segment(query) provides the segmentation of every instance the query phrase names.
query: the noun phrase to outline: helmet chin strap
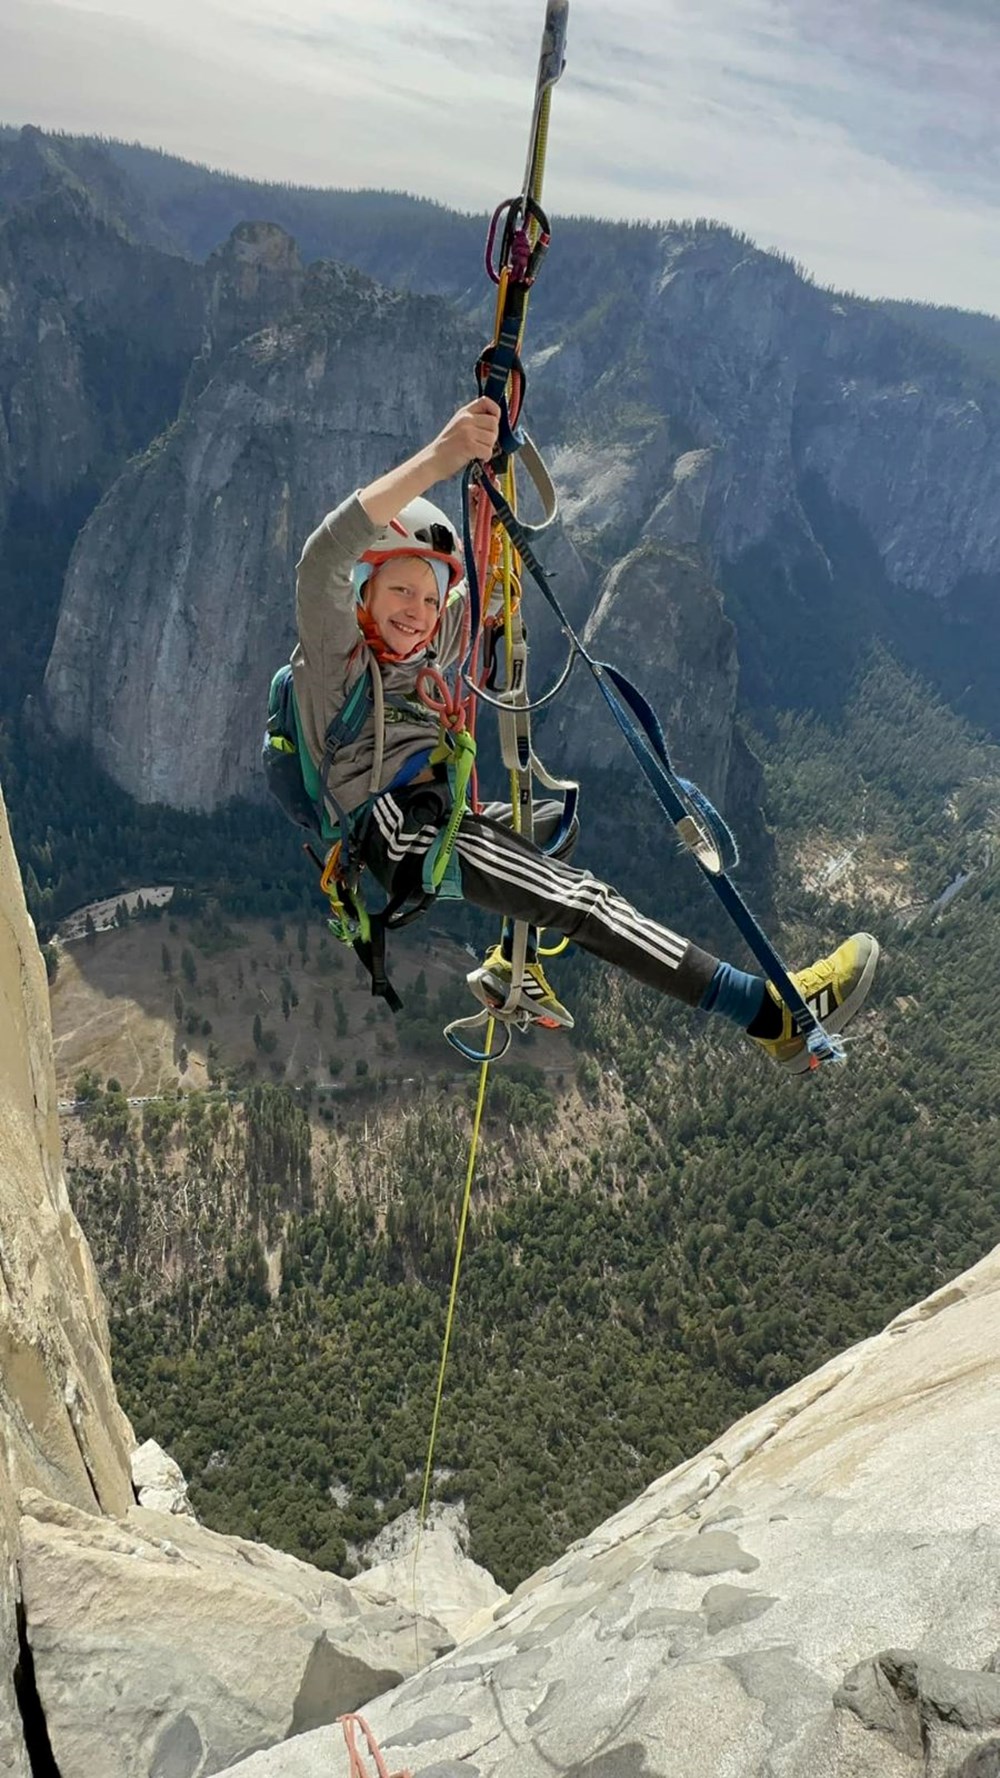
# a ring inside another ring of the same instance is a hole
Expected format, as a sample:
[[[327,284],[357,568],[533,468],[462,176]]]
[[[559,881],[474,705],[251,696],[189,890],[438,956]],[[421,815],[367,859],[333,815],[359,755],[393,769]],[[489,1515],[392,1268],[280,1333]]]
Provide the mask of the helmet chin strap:
[[[440,615],[429,637],[404,654],[391,649],[385,640],[362,596],[358,606],[358,623],[370,651],[378,661],[404,662],[417,653],[426,650],[432,643],[440,624]]]
[[[415,551],[407,553],[407,559],[425,562],[432,570],[439,594],[437,619],[428,637],[404,653],[391,648],[382,635],[369,609],[367,601],[372,581],[378,569],[368,562],[358,561],[351,570],[351,579],[357,603],[358,622],[370,651],[378,661],[404,662],[430,646],[439,629],[447,600],[441,597],[441,582],[436,565]]]

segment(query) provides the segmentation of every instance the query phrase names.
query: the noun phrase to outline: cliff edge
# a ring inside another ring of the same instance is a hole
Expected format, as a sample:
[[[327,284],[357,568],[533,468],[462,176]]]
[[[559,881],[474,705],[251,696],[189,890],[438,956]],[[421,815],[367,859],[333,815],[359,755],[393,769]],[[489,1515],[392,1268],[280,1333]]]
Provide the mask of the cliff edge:
[[[70,1206],[61,1167],[56,1088],[45,968],[25,902],[3,801],[0,794],[0,1429],[4,1443],[0,1476],[0,1771],[30,1778],[13,1688],[21,1662],[18,1634],[18,1493],[28,1487],[89,1514],[125,1513],[134,1501],[128,1455],[136,1440],[117,1401],[111,1374],[105,1305],[85,1237]]]
[[[1000,1247],[965,1274],[755,1412],[521,1586],[481,1634],[365,1711],[391,1770],[422,1778],[818,1778],[996,1778],[1000,1770],[1000,1389]],[[329,1726],[232,1767],[243,1778],[346,1778],[348,1767],[341,1730]]]

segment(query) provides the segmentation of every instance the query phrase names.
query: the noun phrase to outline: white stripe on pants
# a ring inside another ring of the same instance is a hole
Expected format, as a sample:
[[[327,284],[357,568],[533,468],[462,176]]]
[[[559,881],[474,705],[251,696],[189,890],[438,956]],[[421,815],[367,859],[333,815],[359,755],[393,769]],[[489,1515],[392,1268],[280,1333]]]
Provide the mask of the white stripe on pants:
[[[463,896],[471,903],[567,936],[588,951],[621,968],[641,982],[697,1007],[715,971],[717,959],[638,911],[611,886],[557,857],[545,854],[500,823],[483,816],[466,815],[459,828],[455,845],[460,864]]]
[[[512,830],[510,805],[492,803],[480,815],[466,814],[458,828],[455,847],[464,899],[480,907],[567,936],[583,948],[622,969],[641,982],[695,1007],[699,1005],[716,967],[717,959],[631,906],[616,889],[568,863],[579,833],[575,824],[555,854],[547,853]],[[434,837],[448,819],[451,798],[446,783],[434,782],[384,794],[378,799],[364,844],[365,860],[388,893],[419,887],[421,865]],[[545,802],[536,808],[535,832],[543,843],[555,833],[561,810],[557,803]]]

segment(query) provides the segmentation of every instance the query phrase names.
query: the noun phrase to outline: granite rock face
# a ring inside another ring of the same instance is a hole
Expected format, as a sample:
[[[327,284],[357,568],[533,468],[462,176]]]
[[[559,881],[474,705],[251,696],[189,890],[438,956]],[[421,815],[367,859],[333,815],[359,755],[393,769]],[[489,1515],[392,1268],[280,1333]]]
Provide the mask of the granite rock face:
[[[131,1474],[134,1489],[140,1506],[149,1510],[170,1515],[179,1515],[194,1519],[196,1516],[188,1498],[188,1485],[178,1464],[153,1439],[148,1438],[131,1453]]]
[[[885,1737],[898,1752],[923,1765],[928,1778],[986,1778],[1000,1768],[1000,1679],[995,1672],[995,1658],[983,1670],[963,1670],[911,1650],[892,1649],[860,1664],[848,1674],[834,1701],[841,1707],[854,1713],[866,1729]]]
[[[213,1533],[185,1518],[133,1506],[126,1519],[95,1518],[29,1490],[22,1493],[21,1560],[26,1617],[38,1692],[60,1778],[197,1778],[254,1751],[334,1720],[451,1648],[453,1639],[436,1623],[386,1599],[355,1591],[349,1583],[261,1544]]]
[[[725,800],[737,705],[739,672],[735,631],[724,613],[721,597],[697,554],[649,538],[622,559],[607,577],[582,636],[593,657],[621,665],[654,706],[667,734],[679,741],[678,766],[696,776],[710,797]],[[595,688],[587,687],[587,708],[594,707],[595,721],[579,721],[584,702],[581,676],[571,717],[576,755],[585,759],[605,759],[618,748],[617,737]]]
[[[700,552],[737,628],[743,706],[835,709],[877,640],[949,698],[962,696],[962,713],[1000,733],[1000,387],[959,351],[871,303],[818,290],[787,263],[720,229],[674,227],[621,241],[619,262],[605,267],[610,289],[595,276],[558,280],[558,306],[539,297],[535,384],[551,466],[574,537],[607,560],[644,535]]]
[[[996,1771],[1000,1724],[996,1669],[1000,1634],[1000,1394],[995,1383],[1000,1336],[999,1248],[968,1273],[748,1417],[518,1589],[488,1630],[365,1711],[391,1770],[431,1778],[777,1778],[984,1778]],[[254,1757],[233,1768],[244,1778],[343,1778],[348,1771],[341,1732],[330,1728]]]
[[[605,589],[587,632],[606,656],[668,688],[667,734],[742,824],[760,786],[733,722],[736,704],[815,701],[836,658],[845,672],[876,635],[901,647],[903,659],[933,672],[943,625],[973,679],[989,677],[972,618],[1000,640],[1000,392],[948,347],[931,342],[872,305],[818,291],[785,262],[722,230],[632,231],[606,269],[616,302],[596,302],[579,228],[565,245],[574,277],[552,256],[557,315],[541,281],[528,417],[550,459],[565,524],[539,548],[573,622],[584,624],[600,577]],[[199,337],[180,417],[117,481],[77,541],[45,684],[49,712],[61,734],[92,742],[104,767],[138,799],[211,810],[233,793],[253,794],[262,692],[291,639],[293,561],[308,530],[343,491],[375,475],[426,439],[471,386],[467,372],[482,335],[441,298],[392,297],[362,276],[316,263],[304,272],[292,239],[272,223],[245,223],[198,271],[203,280]],[[557,715],[565,768],[602,745],[583,675],[575,675]],[[530,591],[534,686],[548,681],[560,644],[550,617]],[[193,713],[192,743],[180,758],[173,727],[177,706]],[[675,696],[679,647],[699,697],[682,705]],[[871,597],[857,590],[859,550],[878,584]],[[973,713],[992,721],[987,690]]]
[[[407,1609],[399,1565],[349,1583],[265,1546],[213,1533],[193,1522],[181,1472],[151,1440],[139,1448],[117,1401],[110,1368],[106,1311],[87,1244],[69,1204],[63,1177],[45,967],[26,908],[3,806],[0,799],[0,1653],[0,1770],[16,1778],[55,1768],[65,1778],[198,1778],[250,1752],[352,1710],[453,1646],[452,1636],[428,1611]],[[421,1588],[462,1613],[505,1596],[446,1540],[422,1575]],[[132,1453],[135,1487],[164,1511],[134,1504]]]
[[[202,266],[182,257],[151,229],[148,210],[106,153],[94,146],[59,144],[29,126],[11,143],[0,144],[0,525],[13,498],[56,511],[65,497],[95,499],[132,453],[144,447],[204,385],[225,353],[242,338],[297,312],[306,275],[293,240],[270,223],[243,222]]]
[[[29,1770],[11,1680],[19,1661],[16,1610],[21,1593],[15,1564],[21,1551],[16,1496],[23,1487],[40,1488],[85,1515],[126,1511],[133,1500],[128,1454],[135,1438],[116,1400],[110,1369],[106,1309],[86,1241],[69,1204],[61,1166],[56,1087],[44,965],[26,909],[3,804],[0,798],[0,1450],[0,1770],[26,1778]]]
[[[783,525],[813,536],[797,492],[805,474],[818,473],[832,498],[850,508],[869,529],[891,583],[946,598],[964,574],[1000,571],[1000,455],[1000,388],[974,375],[958,353],[935,345],[870,303],[818,290],[789,263],[722,229],[672,227],[637,239],[624,252],[629,277],[614,324],[627,353],[609,336],[581,352],[579,333],[593,324],[584,307],[596,294],[584,281],[574,301],[584,314],[546,315],[552,342],[543,348],[537,375],[562,391],[559,420],[569,432],[575,415],[600,414],[600,433],[591,452],[565,441],[564,479],[579,524],[596,527],[629,518],[673,542],[704,545],[712,562],[733,561]]]
[[[458,403],[468,345],[444,305],[436,300],[390,296],[356,275],[325,266],[310,271],[301,319],[255,335],[226,356],[219,371],[175,426],[124,472],[82,532],[68,569],[61,615],[45,679],[47,704],[62,735],[92,741],[100,762],[139,800],[207,810],[255,784],[268,683],[294,641],[294,565],[305,538],[331,506],[432,436]],[[415,360],[410,347],[418,333],[426,353]]]
[[[674,769],[697,784],[724,817],[738,823],[740,858],[762,885],[773,863],[773,842],[760,813],[765,789],[760,763],[742,736],[739,724],[740,670],[736,632],[701,552],[649,534],[606,575],[590,615],[581,626],[583,642],[594,659],[619,666],[647,699],[661,722]],[[662,850],[663,831],[649,801],[636,800],[641,776],[605,702],[586,669],[576,668],[569,692],[545,713],[539,725],[542,758],[582,781],[586,829],[598,825],[612,857],[621,843],[621,814],[641,810],[629,841],[635,863],[635,842]],[[554,660],[543,659],[546,685],[557,670]]]
[[[94,144],[58,144],[32,131],[0,155],[0,485],[49,500],[89,482],[105,488],[126,454],[182,415],[119,480],[77,544],[45,689],[60,732],[94,742],[103,764],[136,797],[207,809],[252,785],[261,691],[289,636],[292,564],[305,532],[337,495],[416,445],[471,387],[468,371],[484,332],[437,298],[391,298],[358,275],[304,268],[290,235],[270,221],[248,220],[201,266],[159,248],[154,199]],[[531,306],[529,422],[550,457],[567,529],[541,549],[574,622],[583,623],[597,584],[646,543],[699,558],[736,628],[743,705],[835,703],[860,656],[877,636],[947,693],[973,685],[963,711],[993,727],[1000,718],[1000,450],[1000,390],[956,350],[874,304],[817,290],[789,263],[720,228],[629,229],[563,222]],[[400,231],[399,211],[373,202],[363,221],[346,205],[335,247],[378,276],[448,292],[468,314],[478,298],[467,219],[428,212],[419,231]],[[134,707],[150,688],[154,712],[188,705],[190,687],[212,694],[215,724],[198,722],[196,757],[177,760],[159,715],[152,738],[138,731]],[[639,607],[616,630],[640,631],[641,661],[670,674],[669,579],[651,628]],[[533,682],[547,678],[557,644],[546,614],[533,632]],[[731,730],[697,773],[718,786],[739,743]],[[200,657],[231,647],[229,686]],[[567,725],[577,714],[579,675],[567,691]],[[123,418],[120,393],[137,389],[144,398]],[[594,571],[586,574],[571,546],[586,550]]]
[[[187,371],[203,340],[204,270],[179,257],[135,242],[90,187],[47,154],[30,138],[4,155],[6,176],[0,183],[0,329],[0,526],[15,495],[45,509],[81,488],[100,490],[127,454],[142,446],[175,413]]]
[[[490,1573],[467,1557],[468,1530],[463,1507],[436,1502],[430,1505],[426,1522],[418,1538],[418,1514],[412,1508],[388,1525],[364,1551],[365,1569],[351,1582],[354,1592],[370,1598],[416,1599],[422,1611],[429,1614],[459,1642],[508,1597]]]
[[[189,406],[208,382],[228,350],[248,336],[292,318],[301,307],[307,276],[294,240],[281,229],[270,223],[246,222],[235,229],[225,243],[209,256],[205,269],[204,344],[193,365],[185,391],[184,406]]]

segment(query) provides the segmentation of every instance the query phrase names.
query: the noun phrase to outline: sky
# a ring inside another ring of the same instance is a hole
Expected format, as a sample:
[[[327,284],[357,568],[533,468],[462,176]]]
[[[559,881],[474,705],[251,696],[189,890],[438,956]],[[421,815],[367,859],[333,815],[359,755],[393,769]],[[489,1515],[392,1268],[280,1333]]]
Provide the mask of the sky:
[[[794,257],[822,283],[868,295],[899,296],[1000,313],[1000,0],[570,0],[567,68],[554,96],[544,196],[551,212],[656,220],[712,217]],[[462,210],[487,211],[521,184],[544,0],[239,0],[4,0],[0,12],[0,121],[135,140],[250,177],[324,186],[382,186],[430,196]]]

